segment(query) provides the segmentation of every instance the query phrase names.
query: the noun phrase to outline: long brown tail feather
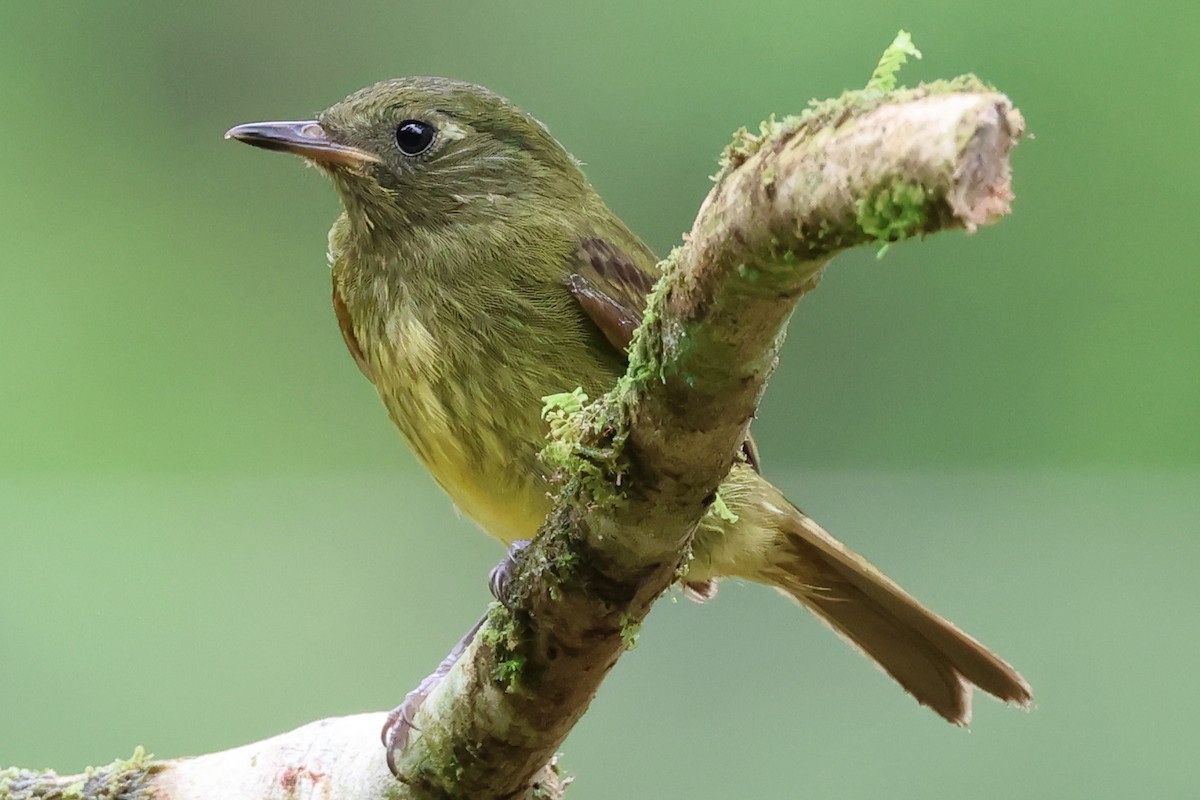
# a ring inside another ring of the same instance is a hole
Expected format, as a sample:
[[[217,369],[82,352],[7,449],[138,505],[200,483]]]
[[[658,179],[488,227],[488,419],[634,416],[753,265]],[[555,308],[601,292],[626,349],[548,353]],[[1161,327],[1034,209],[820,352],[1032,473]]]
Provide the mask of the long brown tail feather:
[[[954,724],[967,725],[971,715],[971,684],[1009,703],[1026,707],[1033,701],[1030,686],[1012,667],[966,633],[923,606],[865,560],[845,547],[800,511],[790,506],[780,512],[781,547],[772,565],[760,576],[803,604],[859,650],[866,654],[923,704]]]

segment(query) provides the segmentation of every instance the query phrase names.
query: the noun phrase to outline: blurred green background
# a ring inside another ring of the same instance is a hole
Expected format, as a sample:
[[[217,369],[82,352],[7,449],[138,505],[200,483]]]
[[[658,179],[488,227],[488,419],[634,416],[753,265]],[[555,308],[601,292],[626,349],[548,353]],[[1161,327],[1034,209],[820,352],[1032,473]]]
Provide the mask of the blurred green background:
[[[0,763],[71,771],[129,753],[135,743],[165,757],[231,747],[328,715],[389,708],[431,668],[486,603],[485,573],[501,552],[454,511],[404,447],[344,350],[329,308],[324,234],[338,207],[332,191],[296,161],[222,141],[222,131],[240,121],[305,117],[370,81],[402,74],[444,74],[485,83],[538,115],[579,158],[611,205],[661,253],[687,228],[732,129],[864,83],[881,50],[903,26],[927,55],[901,73],[907,82],[974,71],[1012,95],[1036,136],[1016,151],[1016,214],[995,228],[840,257],[794,319],[783,361],[756,426],[769,474],[829,528],[1019,666],[1037,689],[1038,708],[1029,716],[980,699],[970,735],[939,722],[792,605],[757,587],[728,585],[710,606],[663,602],[564,748],[577,797],[1169,798],[1193,795],[1200,642],[1192,584],[1200,558],[1200,272],[1193,263],[1200,118],[1191,66],[1197,10],[1180,2],[871,3],[703,2],[684,4],[508,2],[310,4],[197,2],[0,3],[0,277]]]

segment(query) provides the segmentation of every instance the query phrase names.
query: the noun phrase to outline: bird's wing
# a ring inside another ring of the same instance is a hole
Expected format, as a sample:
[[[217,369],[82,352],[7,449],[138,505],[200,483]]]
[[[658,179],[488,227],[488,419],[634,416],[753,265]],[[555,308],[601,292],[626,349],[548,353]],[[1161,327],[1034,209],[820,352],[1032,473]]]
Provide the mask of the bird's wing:
[[[640,264],[627,252],[607,238],[591,237],[580,240],[564,283],[585,313],[619,352],[626,353],[633,333],[642,320],[648,296],[658,277],[650,265],[653,256],[641,245],[646,264]],[[747,461],[756,471],[761,471],[758,448],[749,435],[742,448]]]
[[[590,237],[579,241],[566,281],[567,286],[587,315],[616,349],[625,353],[630,343],[633,332],[641,322],[645,309],[646,299],[656,280],[655,276],[637,264],[630,255],[606,238]]]

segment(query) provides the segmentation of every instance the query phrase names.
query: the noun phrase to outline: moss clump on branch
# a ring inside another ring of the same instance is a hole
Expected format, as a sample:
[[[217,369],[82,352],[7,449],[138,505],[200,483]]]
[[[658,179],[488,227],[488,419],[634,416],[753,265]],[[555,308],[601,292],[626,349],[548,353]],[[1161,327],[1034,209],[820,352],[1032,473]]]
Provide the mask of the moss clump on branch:
[[[634,331],[628,350],[628,366],[625,374],[621,376],[610,395],[614,401],[623,403],[649,381],[665,381],[665,365],[660,359],[668,338],[664,335],[662,310],[667,300],[673,277],[679,270],[679,260],[683,249],[677,245],[657,266],[660,276],[648,295],[642,321]]]
[[[397,784],[396,788],[414,786],[449,788],[458,786],[466,774],[465,761],[472,757],[465,747],[457,744],[458,738],[438,730],[430,730],[422,733],[421,739],[423,756],[408,773],[404,782]],[[398,791],[391,793],[392,797],[407,796],[407,794]]]
[[[886,103],[907,103],[930,95],[966,92],[990,92],[996,89],[970,74],[947,80],[939,80],[909,88],[898,87],[898,73],[909,57],[922,58],[909,34],[902,30],[884,52],[864,89],[844,91],[839,97],[823,100],[811,100],[803,112],[778,119],[773,114],[761,123],[757,134],[744,127],[735,132],[731,143],[726,146],[719,159],[720,169],[711,179],[719,183],[726,175],[763,149],[799,135],[811,135],[824,128],[836,128],[852,118],[863,115]],[[763,174],[764,183],[774,182],[774,175]]]
[[[528,639],[521,633],[521,627],[512,612],[499,603],[494,603],[489,612],[487,622],[479,634],[483,642],[491,651],[493,658],[491,678],[504,687],[506,692],[520,691],[524,668],[528,660],[520,651],[521,644]]]
[[[101,767],[89,767],[80,775],[60,777],[53,771],[40,772],[13,768],[0,770],[0,800],[150,800],[157,795],[153,788],[147,785],[148,778],[160,769],[139,745],[129,759],[120,759]]]
[[[864,234],[882,243],[884,247],[880,251],[880,257],[885,252],[888,244],[902,241],[921,231],[927,222],[928,215],[927,206],[929,199],[924,188],[920,185],[903,181],[882,187],[869,197],[860,199],[856,203],[856,221]]]
[[[641,621],[635,620],[626,614],[622,614],[620,618],[621,638],[625,650],[631,650],[636,648],[642,625]]]
[[[620,506],[623,498],[618,488],[626,471],[623,455],[623,447],[627,433],[623,415],[614,412],[612,394],[591,403],[581,387],[572,391],[543,397],[542,417],[549,425],[547,442],[539,456],[568,493],[581,493],[589,503],[604,507]]]

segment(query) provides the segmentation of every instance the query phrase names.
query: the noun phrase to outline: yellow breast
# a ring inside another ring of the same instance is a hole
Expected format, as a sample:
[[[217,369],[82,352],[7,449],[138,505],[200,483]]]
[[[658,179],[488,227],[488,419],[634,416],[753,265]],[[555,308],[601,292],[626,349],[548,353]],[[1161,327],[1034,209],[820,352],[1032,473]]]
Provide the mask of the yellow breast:
[[[408,304],[401,304],[382,323],[384,346],[370,348],[377,389],[391,417],[417,455],[460,510],[492,536],[506,543],[533,536],[550,507],[545,488],[531,462],[532,452],[518,432],[529,425],[529,409],[518,410],[518,419],[504,419],[504,414],[514,412],[487,388],[488,382],[468,375],[448,343],[439,342]]]

